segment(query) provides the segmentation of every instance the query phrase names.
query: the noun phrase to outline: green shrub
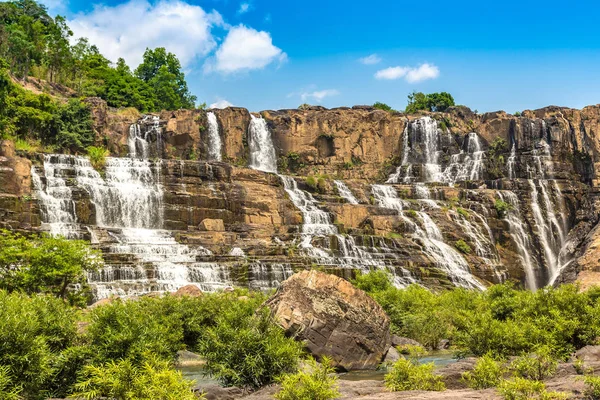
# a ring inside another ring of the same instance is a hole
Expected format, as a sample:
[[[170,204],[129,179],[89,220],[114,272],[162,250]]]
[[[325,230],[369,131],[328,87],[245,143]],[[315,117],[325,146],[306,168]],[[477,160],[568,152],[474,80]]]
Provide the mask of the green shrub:
[[[500,384],[504,370],[500,362],[496,361],[492,355],[486,354],[477,360],[473,370],[462,374],[462,379],[469,387],[477,390],[495,387]]]
[[[329,359],[325,356],[319,366],[312,357],[308,362],[309,371],[301,371],[295,374],[284,375],[278,379],[281,385],[281,389],[274,397],[279,400],[330,400],[338,398],[340,394],[337,387],[337,377]]]
[[[382,270],[375,270],[365,274],[359,271],[358,271],[355,278],[352,282],[354,286],[368,293],[373,293],[386,290],[392,287],[391,279],[391,275],[389,272]]]
[[[510,380],[506,380],[501,383],[498,388],[499,392],[505,400],[528,400],[532,399],[547,400],[553,400],[566,399],[569,397],[565,394],[556,392],[549,392],[547,391],[543,382],[533,381],[518,377]]]
[[[513,206],[510,204],[503,201],[499,199],[497,199],[494,204],[494,207],[497,212],[498,217],[503,218],[506,214],[508,211],[512,210]]]
[[[404,210],[404,214],[410,218],[414,218],[413,219],[417,218],[417,212],[414,210],[410,209],[405,211]]]
[[[459,240],[455,242],[455,246],[458,250],[464,254],[470,254],[472,251],[471,247],[462,239],[459,239]]]
[[[89,243],[77,240],[68,240],[61,237],[53,237],[44,235],[25,237],[19,234],[0,229],[0,288],[12,291],[23,291],[27,293],[48,293],[67,300],[74,304],[84,304],[89,298],[89,293],[86,281],[86,273],[97,270],[103,265],[102,257],[99,251],[91,249]]]
[[[41,296],[29,297],[23,294],[15,293],[10,294],[0,289],[0,366],[7,369],[11,375],[0,369],[0,393],[4,392],[11,393],[21,392],[26,399],[46,398],[51,393],[50,389],[55,386],[54,381],[57,370],[57,360],[74,342],[77,334],[76,325],[78,314],[74,308],[70,307],[63,301],[50,296]]]
[[[584,394],[588,399],[593,400],[600,400],[600,376],[589,375],[584,377],[584,382],[586,386],[585,391],[584,389]]]
[[[460,207],[457,208],[457,213],[467,219],[471,218],[470,217],[470,215],[468,211]]]
[[[516,111],[513,115],[517,117],[519,117],[523,114],[519,111]]]
[[[8,366],[0,366],[0,399],[7,400],[17,400],[21,399],[20,394],[21,388],[14,384],[10,375],[10,371]]]
[[[87,148],[88,156],[93,167],[97,170],[103,169],[106,163],[106,158],[110,154],[108,150],[102,147],[91,146]]]
[[[237,312],[225,308],[217,318],[217,324],[213,327],[207,328],[204,337],[200,340],[198,348],[199,352],[206,360],[206,371],[227,386],[236,386],[258,388],[274,382],[275,378],[283,374],[296,372],[299,360],[302,353],[301,345],[290,338],[285,337],[283,330],[275,324],[268,309],[262,309],[250,318],[240,319]]]
[[[304,103],[299,106],[298,107],[299,110],[307,110],[311,107],[313,107],[310,104]]]
[[[83,369],[81,379],[75,386],[75,391],[70,398],[75,399],[97,400],[110,398],[116,400],[194,400],[198,398],[192,391],[193,381],[186,381],[180,372],[173,370],[169,363],[157,357],[150,355],[146,355],[145,360],[140,367],[129,360],[110,361],[100,366],[92,365],[86,365]]]
[[[518,358],[511,363],[511,368],[517,376],[533,380],[542,381],[553,376],[556,371],[558,365],[558,361],[554,357],[549,347],[547,346],[541,346],[532,354],[522,356]]]
[[[432,363],[419,365],[413,361],[404,359],[400,359],[394,363],[389,372],[384,377],[386,387],[393,391],[421,390],[434,391],[442,391],[446,389],[441,376],[437,376],[433,374],[434,364]]]
[[[385,111],[391,112],[395,112],[395,110],[390,106],[384,103],[380,102],[377,102],[373,104],[373,108],[378,109]]]

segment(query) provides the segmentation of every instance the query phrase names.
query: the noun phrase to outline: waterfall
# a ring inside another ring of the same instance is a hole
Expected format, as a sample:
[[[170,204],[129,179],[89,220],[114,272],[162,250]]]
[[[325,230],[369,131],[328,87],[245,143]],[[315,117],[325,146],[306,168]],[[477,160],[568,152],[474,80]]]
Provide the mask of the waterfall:
[[[516,174],[515,170],[516,164],[516,146],[513,142],[511,149],[510,155],[507,161],[507,166],[509,177],[509,179],[516,179]]]
[[[35,166],[31,167],[31,175],[34,192],[40,203],[41,219],[48,228],[51,235],[56,236],[62,236],[69,239],[74,239],[79,238],[77,223],[76,206],[73,200],[72,191],[67,185],[61,174],[61,164],[54,164],[52,156],[44,155],[44,168],[46,181],[46,185],[44,186]],[[63,160],[68,156],[55,156],[54,159],[59,160]]]
[[[351,191],[346,185],[345,183],[339,180],[334,180],[334,183],[338,191],[339,195],[345,199],[348,203],[353,204],[359,204],[358,200],[356,198]]]
[[[408,184],[411,180],[412,164],[409,159],[412,151],[411,145],[414,147],[419,138],[423,146],[422,153],[422,159],[424,167],[425,179],[426,182],[442,181],[441,168],[438,161],[440,152],[439,145],[440,139],[437,121],[429,116],[427,116],[408,122],[403,133],[403,152],[401,165],[396,170],[388,179],[385,183],[399,183],[402,170],[404,170],[404,175],[403,182]],[[412,143],[408,141],[410,136]]]
[[[213,112],[207,112],[208,126],[208,160],[222,161],[222,155],[221,151],[222,146],[221,137],[219,133],[219,127],[218,122],[216,116]]]
[[[436,266],[447,273],[450,280],[456,285],[470,288],[485,289],[485,286],[474,277],[470,272],[469,266],[463,256],[456,250],[444,242],[443,237],[438,227],[428,214],[421,212],[414,213],[422,223],[423,227],[422,229],[418,223],[412,221],[403,214],[404,203],[398,196],[394,188],[386,185],[373,185],[372,188],[375,199],[380,207],[396,210],[403,219],[410,224],[413,232],[413,236],[422,243],[424,252],[433,259]]]
[[[251,114],[251,118],[248,135],[249,135],[249,144],[250,152],[249,165],[251,168],[267,172],[277,172],[277,161],[276,154],[268,127],[266,121],[261,117],[256,117]]]
[[[160,156],[162,149],[162,132],[160,126],[160,120],[158,116],[146,115],[142,118],[141,123],[144,125],[152,124],[150,129],[145,128],[145,133],[142,134],[142,129],[139,123],[137,123],[130,125],[128,138],[129,156],[131,158],[135,158],[148,159],[150,156],[150,144],[149,140],[151,135],[154,133],[156,142],[156,154]]]
[[[518,255],[520,256],[525,273],[527,287],[532,290],[538,289],[538,281],[536,271],[540,268],[534,256],[534,249],[532,245],[532,240],[527,227],[520,211],[520,203],[517,195],[510,191],[498,191],[497,194],[500,200],[505,202],[511,206],[506,212],[505,219],[509,226],[509,232],[517,248]]]
[[[418,183],[413,186],[414,193],[414,197],[424,204],[432,208],[440,208],[435,201],[431,199],[430,191],[428,187],[423,183]]]
[[[480,180],[483,176],[483,160],[485,153],[482,148],[478,133],[472,132],[465,137],[466,143],[466,152],[462,150],[458,154],[450,155],[450,162],[441,175],[441,181],[452,185],[456,182],[470,180]]]

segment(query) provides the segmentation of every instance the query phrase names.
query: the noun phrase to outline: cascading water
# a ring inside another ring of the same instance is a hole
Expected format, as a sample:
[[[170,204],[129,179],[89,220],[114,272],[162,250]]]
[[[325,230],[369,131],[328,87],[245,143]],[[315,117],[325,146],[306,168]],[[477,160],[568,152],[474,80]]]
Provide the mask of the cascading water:
[[[276,154],[268,127],[266,121],[261,117],[256,117],[251,114],[251,119],[248,132],[249,136],[249,141],[250,157],[249,166],[260,171],[277,173],[277,161]]]
[[[470,132],[465,138],[466,142],[466,152],[461,150],[461,152],[450,157],[450,162],[442,174],[441,181],[449,184],[453,184],[460,181],[473,180],[478,180],[482,179],[483,169],[483,160],[485,153],[482,149],[478,134],[474,132]]]
[[[208,160],[222,161],[222,155],[221,151],[222,145],[221,137],[219,133],[219,127],[218,122],[216,116],[213,112],[207,112],[208,126]]]
[[[538,284],[537,271],[539,270],[539,266],[534,256],[534,250],[532,244],[532,240],[527,227],[520,211],[520,203],[517,195],[510,191],[498,191],[497,193],[500,200],[505,202],[510,205],[505,214],[504,219],[509,223],[509,231],[522,262],[526,277],[526,284],[529,289],[535,290],[539,287]]]
[[[516,153],[516,145],[513,143],[510,154],[507,161],[507,167],[509,178],[510,179],[516,179],[516,171],[515,171],[517,158]]]
[[[354,205],[359,204],[358,200],[356,198],[353,194],[351,190],[347,187],[345,183],[339,180],[334,180],[334,183],[337,189],[340,196],[344,198],[347,202]]]
[[[71,189],[66,183],[61,174],[61,169],[62,161],[68,156],[56,155],[57,156],[46,155],[44,158],[44,169],[46,181],[45,188],[35,166],[32,166],[31,171],[32,182],[35,193],[40,202],[41,208],[41,216],[51,235],[58,236],[62,236],[69,239],[75,239],[80,237],[77,223],[76,208]]]
[[[438,227],[432,219],[425,212],[414,212],[423,225],[423,228],[417,223],[406,217],[403,212],[404,208],[404,203],[398,196],[396,191],[393,187],[385,185],[373,185],[372,189],[375,200],[380,207],[396,210],[411,227],[412,235],[422,243],[424,252],[433,260],[437,267],[446,272],[448,276],[456,285],[470,288],[485,289],[485,286],[474,277],[470,272],[468,264],[464,258],[453,248],[446,244]]]

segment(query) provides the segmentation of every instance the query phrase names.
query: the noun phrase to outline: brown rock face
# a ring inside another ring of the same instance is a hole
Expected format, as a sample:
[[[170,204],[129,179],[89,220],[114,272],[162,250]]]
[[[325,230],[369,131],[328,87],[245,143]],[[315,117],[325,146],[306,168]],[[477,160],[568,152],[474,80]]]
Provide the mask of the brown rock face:
[[[299,272],[283,282],[279,290],[267,303],[287,333],[305,342],[308,350],[317,357],[327,356],[333,359],[334,365],[342,370],[372,369],[377,367],[389,348],[391,343],[389,328],[390,324],[389,318],[378,304],[364,292],[354,287],[347,281],[339,277],[313,270]]]
[[[203,231],[208,231],[221,232],[225,231],[225,229],[224,224],[222,219],[203,219],[199,225],[199,229]]]
[[[174,296],[179,297],[185,297],[183,296],[192,297],[199,297],[203,296],[203,293],[197,286],[193,285],[187,285],[178,289],[174,294]]]

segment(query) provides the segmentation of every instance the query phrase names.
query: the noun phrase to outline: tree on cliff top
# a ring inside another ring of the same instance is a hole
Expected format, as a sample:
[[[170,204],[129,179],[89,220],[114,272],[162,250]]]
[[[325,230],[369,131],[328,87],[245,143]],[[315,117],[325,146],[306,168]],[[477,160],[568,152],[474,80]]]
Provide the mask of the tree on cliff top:
[[[143,57],[143,61],[135,71],[135,75],[153,88],[157,96],[157,102],[156,106],[160,109],[172,110],[182,108],[195,108],[196,96],[191,95],[188,89],[184,74],[181,70],[181,64],[174,54],[166,51],[162,46],[154,50],[146,49]]]
[[[415,113],[421,110],[430,111],[437,111],[439,112],[444,111],[449,107],[454,106],[455,102],[451,94],[444,92],[425,94],[421,92],[413,92],[408,95],[408,104],[405,110],[406,113]]]

